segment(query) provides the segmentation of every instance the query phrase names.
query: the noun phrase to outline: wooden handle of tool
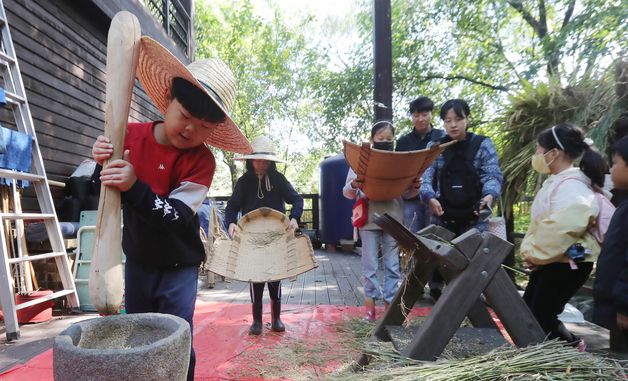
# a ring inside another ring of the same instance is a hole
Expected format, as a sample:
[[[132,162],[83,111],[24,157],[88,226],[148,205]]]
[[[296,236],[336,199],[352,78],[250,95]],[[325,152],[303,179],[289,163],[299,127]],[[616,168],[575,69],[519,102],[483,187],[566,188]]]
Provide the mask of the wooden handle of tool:
[[[138,19],[129,12],[123,11],[116,14],[112,19],[108,35],[107,48],[105,122],[104,135],[108,137],[113,145],[113,154],[110,160],[122,159],[124,142],[139,53],[141,33]],[[92,302],[100,314],[107,315],[116,313],[121,305],[123,294],[123,274],[121,260],[122,256],[121,237],[121,195],[117,187],[101,186],[96,228],[89,277],[89,294]]]

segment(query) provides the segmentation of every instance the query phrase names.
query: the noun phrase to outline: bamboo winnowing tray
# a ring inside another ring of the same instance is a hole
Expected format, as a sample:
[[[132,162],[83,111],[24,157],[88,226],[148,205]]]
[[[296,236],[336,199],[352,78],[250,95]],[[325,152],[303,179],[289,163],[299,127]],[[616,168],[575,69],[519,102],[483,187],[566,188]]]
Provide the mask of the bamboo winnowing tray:
[[[213,255],[207,259],[207,268],[214,273],[236,280],[252,282],[270,282],[290,278],[308,271],[318,266],[314,258],[314,253],[309,237],[302,235],[297,237],[289,227],[289,220],[286,215],[270,208],[259,208],[244,215],[238,222],[238,228],[233,239],[222,237],[216,240]]]
[[[368,143],[360,145],[344,141],[344,154],[349,165],[363,183],[362,190],[369,199],[376,200],[390,200],[398,197],[411,186],[413,181],[422,175],[430,165],[446,148],[455,143],[454,141],[417,151],[397,152],[372,149]]]

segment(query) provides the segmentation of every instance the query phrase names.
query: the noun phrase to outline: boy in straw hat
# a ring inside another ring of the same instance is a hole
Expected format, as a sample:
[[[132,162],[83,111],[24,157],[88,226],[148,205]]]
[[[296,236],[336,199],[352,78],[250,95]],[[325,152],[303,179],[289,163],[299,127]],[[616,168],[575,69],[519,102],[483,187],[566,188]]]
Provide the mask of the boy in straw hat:
[[[294,189],[290,183],[281,173],[276,170],[275,162],[285,162],[276,156],[274,143],[268,138],[263,135],[252,140],[253,153],[237,158],[237,160],[246,160],[246,172],[238,179],[232,195],[227,204],[225,211],[225,223],[228,227],[228,232],[231,237],[235,235],[238,211],[244,214],[261,207],[269,207],[285,214],[285,201],[293,206],[289,215],[291,229],[297,229],[303,210],[303,199]],[[262,301],[264,288],[266,283],[250,283],[250,291],[252,306],[253,323],[248,331],[250,335],[260,335],[262,331],[262,316],[263,308]],[[281,303],[281,281],[267,282],[271,301],[271,330],[277,332],[285,332],[285,325],[280,321]]]
[[[157,312],[173,314],[186,320],[192,326],[197,287],[198,266],[204,259],[204,249],[199,236],[199,220],[196,214],[210,187],[215,169],[215,160],[207,145],[244,154],[251,151],[250,145],[228,114],[235,96],[235,80],[229,68],[219,59],[207,59],[196,61],[186,67],[166,49],[150,38],[142,37],[137,75],[145,91],[164,116],[163,121],[128,124],[122,160],[113,160],[102,169],[103,162],[111,157],[114,148],[107,137],[99,136],[93,146],[92,155],[98,165],[93,178],[105,185],[118,188],[122,193],[124,223],[122,245],[127,258],[125,269],[125,303],[127,313]],[[194,378],[195,355],[192,348],[187,379]]]

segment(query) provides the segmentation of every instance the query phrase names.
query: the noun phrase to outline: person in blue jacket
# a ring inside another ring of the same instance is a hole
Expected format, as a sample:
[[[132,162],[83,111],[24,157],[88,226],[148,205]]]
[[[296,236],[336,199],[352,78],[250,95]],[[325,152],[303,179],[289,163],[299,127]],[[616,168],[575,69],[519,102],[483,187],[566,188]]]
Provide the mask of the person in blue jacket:
[[[440,116],[447,134],[440,139],[440,143],[457,141],[434,161],[423,174],[420,196],[422,200],[430,209],[432,222],[445,227],[458,236],[473,227],[484,232],[487,228],[487,221],[480,217],[480,210],[485,209],[489,210],[495,201],[500,197],[503,180],[503,176],[499,165],[497,152],[493,143],[489,137],[475,134],[467,130],[471,113],[468,103],[462,99],[450,99],[441,106]],[[443,279],[436,271],[430,283],[430,294],[435,301],[440,297],[443,285]],[[433,146],[436,142],[428,142],[427,147]]]
[[[610,336],[611,340],[611,349],[628,353],[628,290],[628,199],[624,199],[618,206],[612,218],[604,239],[602,249],[597,261],[594,288],[594,299],[593,322],[611,330]],[[611,178],[615,189],[622,190],[628,190],[628,135],[619,140],[614,146],[613,163],[611,170]]]
[[[246,161],[246,171],[237,181],[232,195],[227,204],[225,212],[225,223],[230,237],[234,236],[237,226],[238,213],[245,214],[261,207],[269,207],[285,214],[285,202],[293,205],[290,214],[290,225],[291,229],[297,229],[303,210],[303,199],[294,189],[284,175],[277,171],[275,162],[284,162],[276,156],[274,143],[268,138],[263,135],[252,140],[253,153],[237,159]],[[281,285],[280,281],[264,283],[250,283],[250,291],[252,306],[253,323],[249,330],[249,335],[260,335],[262,331],[262,318],[263,306],[262,301],[265,284],[267,283],[271,301],[271,330],[277,332],[285,332],[285,325],[280,321],[281,303]]]

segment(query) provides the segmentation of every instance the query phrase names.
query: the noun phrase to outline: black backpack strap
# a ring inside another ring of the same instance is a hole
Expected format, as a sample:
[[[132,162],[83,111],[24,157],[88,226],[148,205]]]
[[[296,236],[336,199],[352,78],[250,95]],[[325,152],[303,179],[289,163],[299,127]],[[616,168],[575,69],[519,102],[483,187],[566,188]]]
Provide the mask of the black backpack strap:
[[[445,168],[448,166],[454,155],[452,151],[453,150],[446,149],[442,152],[443,160],[444,158],[444,163],[443,168]],[[452,141],[452,140],[448,135],[444,135],[438,139],[434,141],[440,143],[438,144],[443,144]]]
[[[470,138],[469,144],[465,153],[465,158],[469,161],[473,162],[478,151],[482,143],[486,137],[486,136],[469,133],[471,135]]]

